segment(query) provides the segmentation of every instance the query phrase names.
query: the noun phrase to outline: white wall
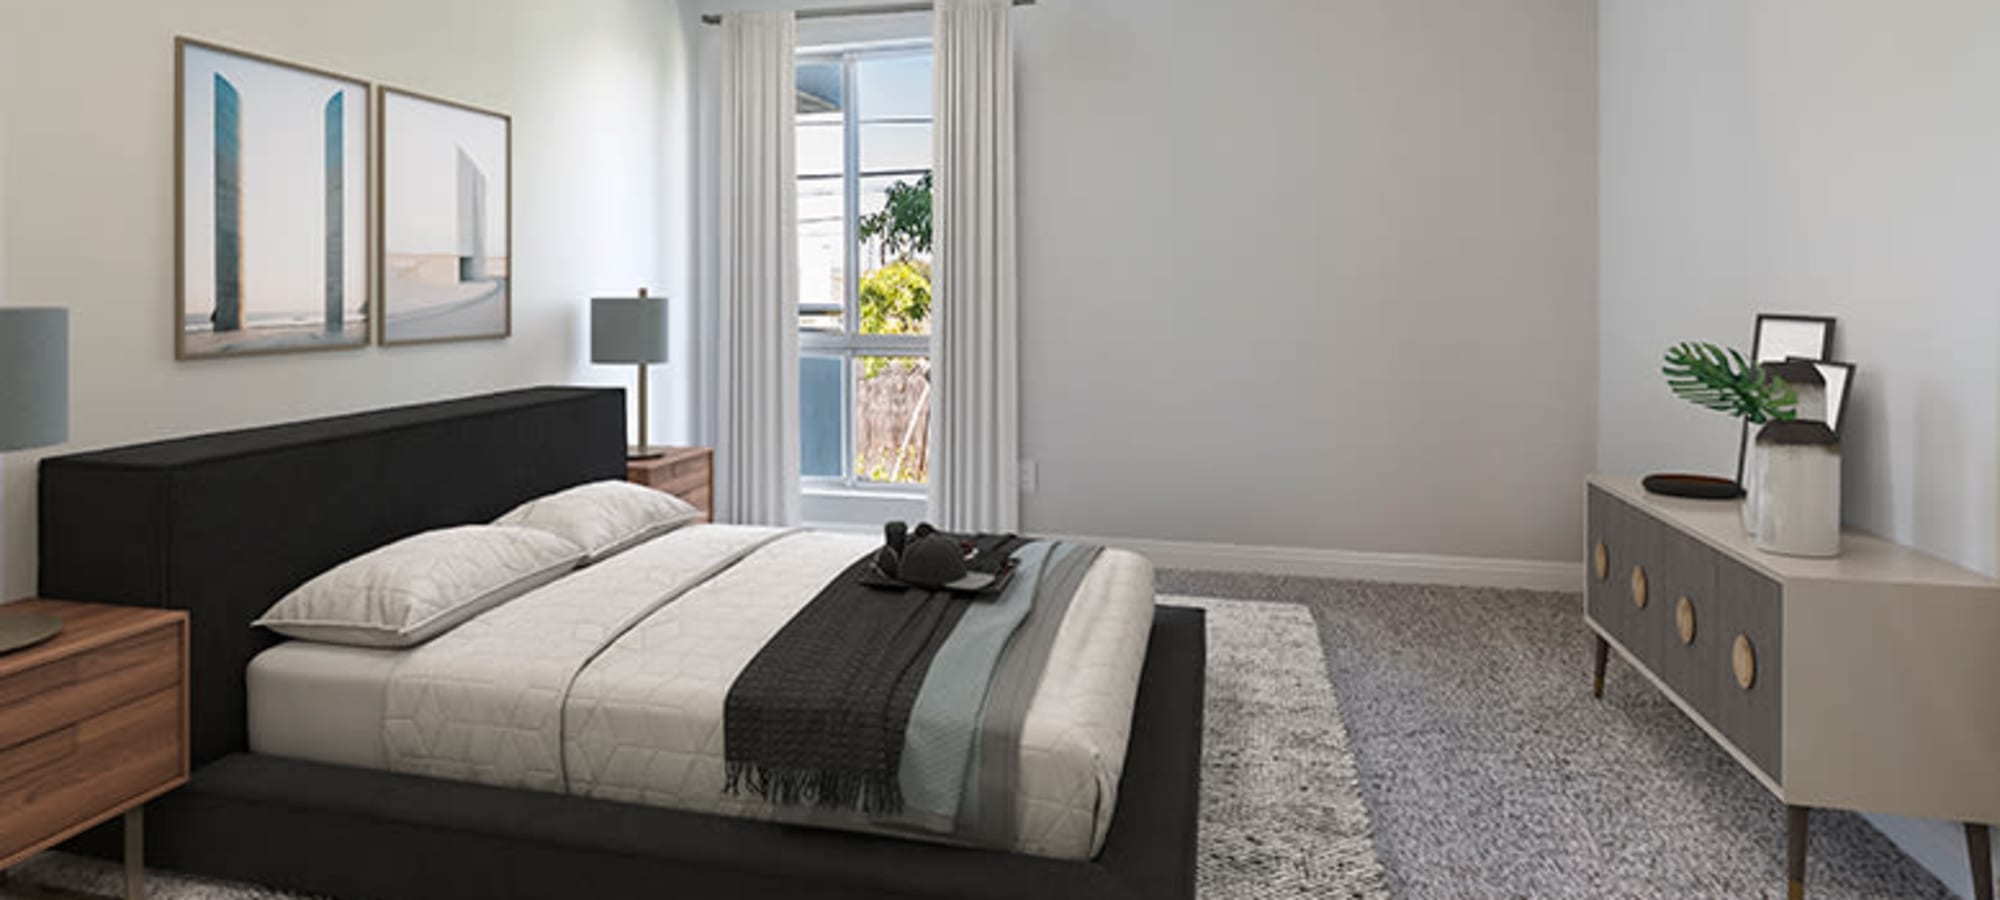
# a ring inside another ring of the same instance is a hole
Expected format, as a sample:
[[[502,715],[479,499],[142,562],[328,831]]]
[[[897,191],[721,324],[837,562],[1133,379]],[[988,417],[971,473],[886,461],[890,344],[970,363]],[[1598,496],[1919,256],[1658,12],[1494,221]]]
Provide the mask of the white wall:
[[[85,0],[5,0],[0,5],[0,113],[7,117],[0,183],[7,221],[0,295],[11,304],[68,306],[72,316],[72,442],[59,452],[544,383],[631,384],[631,370],[588,366],[587,297],[646,286],[679,298],[688,291],[690,97],[687,25],[673,0]],[[514,122],[514,336],[508,341],[180,363],[172,360],[173,254],[173,38],[177,33],[509,112]],[[5,459],[1,599],[33,588],[34,469],[37,453]],[[691,340],[656,378],[656,438],[686,437]]]
[[[1024,498],[1024,527],[1035,532],[1378,552],[1557,560],[1577,559],[1581,479],[1591,465],[1595,386],[1595,5],[1585,0],[1346,0],[1311,4],[1284,0],[1063,0],[1016,11],[1018,45],[1024,456],[1039,463],[1040,490]],[[773,7],[773,2],[710,0],[703,9]]]
[[[1869,0],[1675,0],[1604,0],[1600,11],[1601,341],[1598,467],[1608,471],[1733,470],[1736,430],[1728,420],[1673,399],[1658,374],[1660,353],[1673,341],[1710,340],[1747,348],[1758,311],[1805,311],[1839,316],[1837,354],[1860,365],[1844,435],[1847,521],[1990,574],[2000,573],[2000,278],[1994,248],[2000,245],[2000,104],[2000,5],[1942,0],[1888,4]],[[1963,893],[1969,888],[1962,843],[1955,826],[1883,819],[1876,823]]]

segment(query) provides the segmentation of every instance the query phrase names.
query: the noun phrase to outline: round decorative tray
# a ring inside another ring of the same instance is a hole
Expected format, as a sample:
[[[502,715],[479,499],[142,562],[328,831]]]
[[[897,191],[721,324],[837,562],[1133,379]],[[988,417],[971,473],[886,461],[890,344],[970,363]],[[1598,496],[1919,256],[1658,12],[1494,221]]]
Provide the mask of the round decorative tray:
[[[53,638],[62,631],[63,621],[56,616],[39,613],[9,613],[0,608],[0,654],[28,648]]]
[[[1648,493],[1689,498],[1715,500],[1732,500],[1743,496],[1744,492],[1741,486],[1735,481],[1718,477],[1688,474],[1656,474],[1646,476],[1641,482]]]

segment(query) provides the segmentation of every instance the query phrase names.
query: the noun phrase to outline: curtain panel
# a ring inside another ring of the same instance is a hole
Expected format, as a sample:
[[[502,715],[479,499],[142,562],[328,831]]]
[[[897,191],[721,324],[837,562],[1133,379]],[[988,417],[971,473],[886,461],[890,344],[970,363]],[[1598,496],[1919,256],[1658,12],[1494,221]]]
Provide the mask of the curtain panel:
[[[1018,336],[1015,111],[1011,0],[937,0],[934,27],[935,73],[935,320],[933,324],[933,420],[930,513],[941,529],[965,532],[1009,532],[1019,528],[1018,457]]]
[[[768,525],[796,525],[800,516],[800,467],[795,156],[796,30],[792,12],[731,14],[722,23],[720,70],[718,387],[715,509],[718,521]]]

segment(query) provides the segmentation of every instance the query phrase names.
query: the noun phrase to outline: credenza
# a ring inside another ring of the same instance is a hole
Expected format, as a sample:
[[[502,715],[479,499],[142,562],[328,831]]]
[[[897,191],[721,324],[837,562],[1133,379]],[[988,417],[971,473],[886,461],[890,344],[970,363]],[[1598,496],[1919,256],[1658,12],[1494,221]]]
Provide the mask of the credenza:
[[[1743,532],[1737,503],[1662,497],[1645,492],[1636,478],[1594,476],[1588,481],[1586,622],[1595,635],[1595,694],[1601,699],[1608,657],[1615,649],[1787,807],[1787,873],[1791,898],[1804,897],[1806,836],[1810,809],[1833,808],[1962,822],[1978,900],[1993,900],[1989,823],[2000,821],[2000,582],[1901,545],[1855,531],[1843,534],[1842,555],[1831,559],[1790,558],[1757,550]]]

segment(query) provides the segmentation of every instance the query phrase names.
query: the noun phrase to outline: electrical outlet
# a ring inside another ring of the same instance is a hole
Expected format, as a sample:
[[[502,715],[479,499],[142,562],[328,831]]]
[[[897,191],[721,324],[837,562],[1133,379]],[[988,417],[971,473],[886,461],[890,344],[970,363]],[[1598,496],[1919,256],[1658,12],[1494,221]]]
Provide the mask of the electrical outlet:
[[[1023,493],[1033,493],[1038,490],[1039,476],[1039,465],[1037,460],[1025,459],[1019,462],[1019,490]]]

